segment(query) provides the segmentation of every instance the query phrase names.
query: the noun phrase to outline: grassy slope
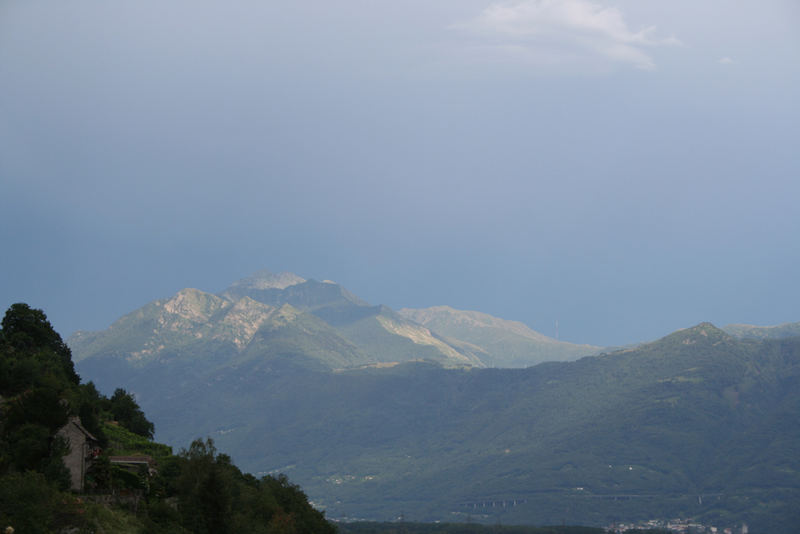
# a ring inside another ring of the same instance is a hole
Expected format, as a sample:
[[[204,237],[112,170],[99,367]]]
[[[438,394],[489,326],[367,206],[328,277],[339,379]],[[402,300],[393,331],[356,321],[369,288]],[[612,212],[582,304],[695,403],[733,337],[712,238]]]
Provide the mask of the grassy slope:
[[[451,339],[467,342],[484,350],[479,355],[484,365],[490,367],[526,367],[547,361],[568,361],[599,352],[599,347],[561,342],[536,332],[519,322],[503,320],[478,312],[457,310],[444,306],[425,309],[404,309],[399,312],[402,316],[415,321]]]

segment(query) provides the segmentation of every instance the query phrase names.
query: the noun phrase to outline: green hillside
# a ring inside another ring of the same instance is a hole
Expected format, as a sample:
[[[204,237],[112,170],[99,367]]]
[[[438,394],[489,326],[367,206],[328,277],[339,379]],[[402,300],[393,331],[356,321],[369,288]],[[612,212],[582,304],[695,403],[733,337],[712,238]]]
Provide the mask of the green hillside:
[[[177,445],[191,438],[188,429],[210,436],[244,468],[258,473],[285,472],[301,483],[315,502],[326,508],[330,517],[388,520],[403,512],[409,520],[475,521],[538,524],[568,522],[604,526],[614,521],[689,516],[720,525],[744,522],[765,532],[792,532],[799,518],[794,504],[800,496],[800,463],[796,454],[800,438],[800,340],[738,340],[707,323],[634,349],[563,363],[545,363],[526,369],[448,369],[420,362],[331,373],[299,366],[288,360],[267,362],[254,358],[235,367],[220,367],[200,380],[174,380],[186,375],[180,364],[168,362],[136,370],[122,360],[95,357],[81,361],[79,369],[103,387],[106,381],[123,380],[158,424],[160,438]]]

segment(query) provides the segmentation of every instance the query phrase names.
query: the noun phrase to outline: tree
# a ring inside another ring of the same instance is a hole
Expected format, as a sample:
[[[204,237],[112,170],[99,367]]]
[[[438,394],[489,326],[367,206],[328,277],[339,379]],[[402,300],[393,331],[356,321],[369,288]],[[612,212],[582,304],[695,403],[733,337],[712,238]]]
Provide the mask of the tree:
[[[192,442],[188,450],[181,451],[181,472],[178,482],[179,508],[183,521],[184,527],[193,532],[201,534],[223,534],[229,531],[232,517],[231,489],[233,484],[230,474],[231,465],[225,455],[217,456],[213,440],[208,437],[205,441],[197,439]]]
[[[109,400],[109,409],[116,421],[132,432],[152,440],[154,433],[154,427],[153,423],[146,419],[144,413],[138,405],[132,395],[121,388],[117,388],[112,396]]]
[[[70,349],[51,325],[43,311],[39,309],[33,309],[23,303],[15,303],[8,309],[0,325],[0,349],[4,363],[10,364],[17,360],[37,360],[39,370],[58,375],[76,387],[80,382],[80,378],[75,371]],[[25,378],[33,378],[26,370],[30,370],[30,362],[21,369]],[[14,366],[10,365],[5,369],[14,375]],[[0,384],[1,387],[7,384]]]
[[[0,462],[0,473],[9,470],[20,472],[31,470],[44,473],[47,478],[62,488],[69,486],[69,476],[61,458],[67,451],[62,439],[55,436],[57,430],[68,421],[68,407],[56,389],[41,386],[32,388],[10,401],[6,407],[0,436],[5,453],[3,462]]]
[[[107,439],[103,430],[101,422],[101,413],[105,404],[108,404],[108,399],[99,392],[92,381],[79,386],[75,402],[77,406],[76,410],[83,426],[99,440],[101,447],[107,446]]]

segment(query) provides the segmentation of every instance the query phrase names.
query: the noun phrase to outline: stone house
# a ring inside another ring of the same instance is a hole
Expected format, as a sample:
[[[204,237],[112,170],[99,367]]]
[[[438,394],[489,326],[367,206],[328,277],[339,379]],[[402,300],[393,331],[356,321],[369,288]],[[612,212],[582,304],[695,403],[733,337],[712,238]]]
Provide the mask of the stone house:
[[[69,447],[69,452],[63,456],[63,461],[70,474],[72,491],[83,491],[85,482],[86,471],[90,467],[92,460],[99,452],[99,442],[91,433],[82,426],[79,417],[74,416],[69,419],[68,423],[59,430],[56,435],[65,439]]]

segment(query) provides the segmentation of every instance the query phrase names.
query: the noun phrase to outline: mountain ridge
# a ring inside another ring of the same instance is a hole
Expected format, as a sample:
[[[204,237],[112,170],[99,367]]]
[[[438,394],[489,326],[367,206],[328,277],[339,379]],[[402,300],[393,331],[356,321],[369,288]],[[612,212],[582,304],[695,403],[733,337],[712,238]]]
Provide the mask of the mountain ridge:
[[[260,329],[276,319],[275,311],[289,305],[299,314],[313,315],[330,327],[327,336],[342,354],[327,353],[331,358],[328,368],[350,362],[354,367],[410,361],[431,361],[447,367],[526,366],[548,359],[570,359],[596,351],[597,347],[574,345],[550,339],[520,323],[498,319],[478,312],[468,312],[506,337],[515,336],[526,341],[515,348],[514,358],[501,359],[491,352],[504,349],[501,345],[480,343],[431,328],[413,318],[420,312],[408,310],[397,312],[383,305],[372,306],[335,282],[308,279],[286,272],[275,274],[262,269],[247,278],[236,281],[220,293],[214,294],[191,288],[182,289],[171,297],[156,300],[120,318],[104,331],[96,332],[77,331],[68,340],[76,355],[76,361],[110,351],[118,355],[125,354],[133,360],[145,360],[169,353],[187,353],[190,345],[195,352],[206,353],[213,349],[201,347],[204,341],[233,345],[238,352],[244,351]],[[298,338],[293,350],[302,352],[303,342]],[[314,349],[316,355],[310,358],[318,360],[325,351]],[[315,331],[320,334],[322,326],[318,324]],[[333,341],[340,337],[348,343]]]
[[[424,325],[450,339],[478,347],[485,355],[481,360],[490,367],[522,367],[548,361],[568,361],[599,352],[601,347],[589,345],[578,345],[553,339],[531,329],[521,322],[502,319],[477,311],[458,310],[448,306],[437,306],[421,309],[404,308],[398,311],[400,315]]]
[[[730,334],[743,339],[749,338],[754,339],[779,339],[800,336],[800,322],[789,322],[771,326],[759,326],[747,324],[730,324],[723,327],[723,329]]]

